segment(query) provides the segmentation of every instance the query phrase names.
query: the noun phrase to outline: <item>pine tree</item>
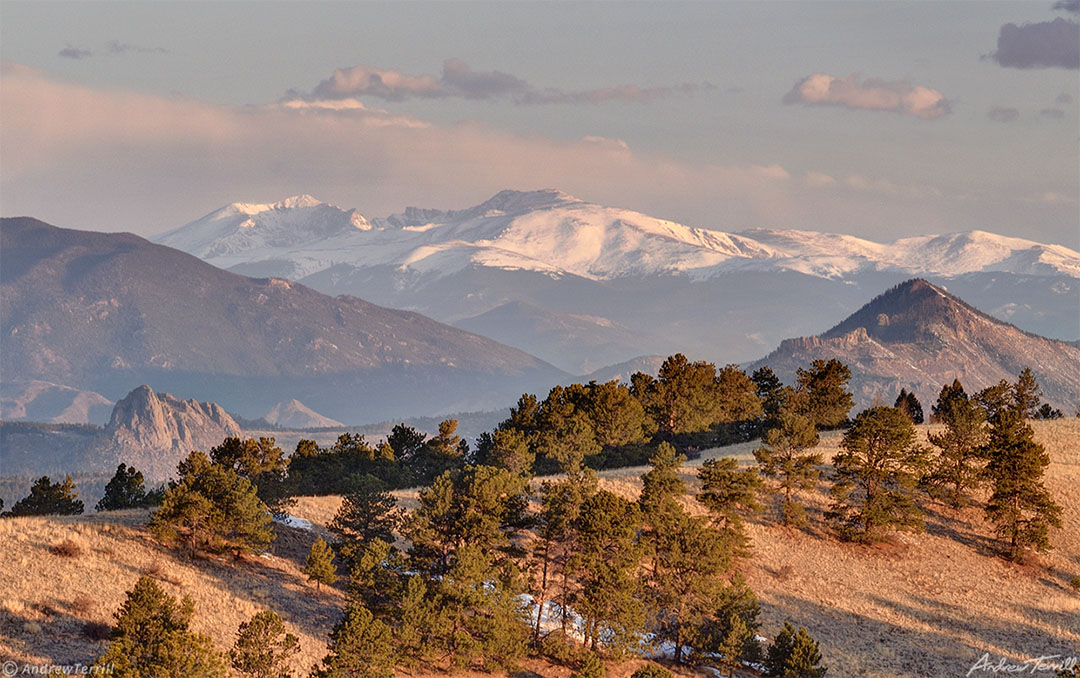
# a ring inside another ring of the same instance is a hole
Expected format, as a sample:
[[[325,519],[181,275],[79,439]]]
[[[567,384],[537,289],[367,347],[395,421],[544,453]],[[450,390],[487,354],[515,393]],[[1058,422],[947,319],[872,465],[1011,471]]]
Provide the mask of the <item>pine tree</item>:
[[[991,421],[987,473],[990,479],[992,494],[985,507],[987,517],[995,524],[998,537],[1006,543],[1009,560],[1021,561],[1027,550],[1045,551],[1051,548],[1049,540],[1049,527],[1060,527],[1062,510],[1053,500],[1042,481],[1045,469],[1051,461],[1043,446],[1034,440],[1034,434],[1018,409],[1006,409],[998,412]]]
[[[802,626],[797,633],[790,622],[785,622],[784,626],[768,649],[765,663],[767,676],[773,676],[781,678],[824,678],[827,668],[820,666],[821,657],[817,644]]]
[[[591,382],[584,387],[581,409],[591,422],[597,442],[602,447],[615,447],[646,442],[656,429],[656,425],[646,413],[644,407],[631,393],[628,387],[615,380],[604,383]]]
[[[791,390],[786,388],[770,367],[764,366],[752,373],[751,378],[755,385],[757,395],[762,404],[762,411],[766,427],[770,428],[779,417],[781,411],[785,406]]]
[[[74,515],[83,513],[84,507],[83,502],[77,499],[78,493],[75,485],[70,476],[66,476],[63,483],[52,483],[48,476],[43,476],[34,483],[28,496],[17,501],[6,515],[13,516]]]
[[[400,528],[402,517],[395,498],[382,481],[369,474],[352,476],[346,484],[347,490],[337,513],[327,528],[338,538],[339,549],[344,560],[350,566],[357,551],[365,543],[375,539],[393,544],[396,531]]]
[[[230,549],[238,553],[267,548],[274,538],[268,508],[257,496],[256,489],[248,479],[238,476],[233,469],[211,463],[204,453],[196,451],[191,453],[178,467],[180,480],[166,492],[161,505],[152,515],[150,530],[162,541],[168,543],[185,542],[192,557],[201,548],[215,553]]]
[[[756,384],[737,365],[729,364],[718,370],[715,379],[715,386],[718,399],[718,409],[714,423],[729,424],[757,420],[763,413],[762,402],[758,396]]]
[[[810,369],[799,368],[796,373],[797,383],[794,399],[798,411],[812,420],[818,429],[832,429],[842,426],[854,404],[852,393],[847,390],[851,375],[850,368],[838,359],[814,360]]]
[[[911,419],[914,424],[922,424],[924,421],[924,415],[922,405],[914,393],[902,388],[902,389],[893,406],[900,409]]]
[[[720,657],[718,661],[720,670],[725,671],[727,676],[733,676],[736,669],[740,668],[742,663],[741,656],[748,639],[752,638],[752,634],[739,615],[731,615],[728,619],[726,625],[726,631],[717,646],[716,650]]]
[[[914,500],[915,485],[925,470],[926,450],[916,444],[914,427],[910,419],[897,408],[879,406],[862,411],[856,417],[852,426],[845,434],[841,445],[842,451],[833,458],[837,483],[831,489],[835,501],[825,517],[836,522],[843,535],[863,541],[873,541],[881,538],[887,528],[922,529],[922,515]]]
[[[532,555],[535,570],[534,601],[538,608],[533,631],[533,645],[538,646],[540,642],[541,625],[546,604],[550,599],[559,613],[563,634],[567,633],[572,598],[577,592],[571,568],[571,559],[576,551],[577,537],[577,520],[584,502],[596,491],[597,481],[594,473],[590,470],[583,470],[559,482],[545,482],[541,489],[541,508],[535,530],[537,538]]]
[[[763,446],[754,450],[753,454],[759,465],[759,470],[762,475],[776,480],[783,499],[780,509],[783,523],[790,525],[801,525],[806,523],[805,508],[792,498],[797,490],[808,490],[814,487],[821,473],[817,467],[824,462],[821,453],[806,453],[805,450],[816,447],[819,442],[819,435],[811,419],[786,410],[778,415],[778,426],[767,430],[763,438]]]
[[[754,637],[760,626],[757,618],[760,612],[760,605],[757,597],[749,587],[740,573],[736,572],[729,582],[720,589],[712,602],[711,614],[704,618],[694,631],[691,639],[694,649],[692,658],[695,663],[705,663],[712,654],[720,653],[723,640],[729,636],[732,620],[737,617],[750,633],[745,636],[745,642],[738,652],[740,658],[747,661],[758,661],[760,657],[760,646]]]
[[[598,655],[594,652],[586,652],[580,663],[578,670],[571,674],[571,678],[605,678],[608,670]]]
[[[337,569],[333,562],[334,553],[320,535],[313,543],[301,572],[308,575],[308,580],[316,582],[317,592],[322,582],[331,585],[337,581]]]
[[[1014,401],[1013,385],[1003,379],[997,384],[984,388],[974,396],[974,400],[984,409],[987,420],[991,419],[1000,411],[1013,407]]]
[[[931,470],[925,481],[932,489],[939,491],[957,509],[965,503],[967,493],[977,488],[982,481],[986,455],[984,447],[986,440],[985,412],[978,404],[968,398],[957,380],[953,385],[943,387],[934,410],[935,417],[946,426],[942,432],[928,434],[928,439],[940,452],[931,461]]]
[[[723,586],[723,574],[730,566],[733,558],[729,541],[705,519],[689,516],[677,499],[687,491],[678,472],[682,459],[669,444],[663,443],[652,461],[653,469],[643,476],[644,486],[640,499],[645,526],[641,539],[648,552],[651,566],[643,568],[642,577],[653,630],[657,638],[674,643],[674,658],[677,663],[682,661],[684,645],[712,610]]]
[[[480,444],[488,449],[483,464],[504,468],[516,475],[531,476],[536,458],[535,452],[532,448],[528,436],[520,430],[510,428],[493,431],[489,445]]]
[[[256,614],[249,620],[240,624],[235,643],[229,654],[232,667],[241,673],[258,678],[291,678],[292,672],[289,668],[289,662],[300,650],[298,637],[287,632],[283,621],[278,614],[270,610],[265,610]]]
[[[186,597],[181,605],[149,577],[143,576],[137,582],[115,615],[117,621],[112,641],[104,655],[97,660],[95,667],[103,673],[121,678],[188,678],[193,675],[209,678],[225,678],[227,672],[224,657],[214,647],[209,637],[191,632],[189,626],[195,605]]]
[[[98,511],[105,511],[126,509],[146,506],[147,499],[143,475],[133,467],[128,467],[122,463],[117,468],[116,472],[106,486],[104,495],[94,508]]]
[[[347,609],[344,616],[331,632],[328,653],[323,661],[323,668],[313,671],[312,676],[320,678],[392,678],[395,652],[394,641],[390,627],[374,617],[370,611],[361,605],[354,604]]]
[[[601,648],[619,654],[637,647],[644,624],[644,609],[636,595],[637,582],[635,576],[641,557],[641,550],[636,540],[642,517],[636,505],[606,490],[599,490],[586,499],[575,522],[578,535],[576,550],[570,560],[570,566],[577,574],[579,592],[572,605],[583,621],[583,644],[594,651]]]
[[[697,500],[707,507],[717,522],[735,557],[743,557],[749,553],[749,540],[745,533],[744,518],[760,511],[761,506],[757,499],[757,491],[762,487],[761,479],[755,469],[738,470],[738,461],[732,457],[706,460],[700,468],[698,476],[702,484],[701,492],[697,496]]]
[[[961,399],[966,401],[970,400],[961,383],[957,378],[952,383],[942,387],[936,402],[932,407],[932,416],[934,421],[939,421],[943,413],[950,405],[955,400]]]
[[[1013,405],[1021,414],[1025,418],[1034,418],[1040,406],[1041,389],[1030,367],[1025,367],[1020,373],[1016,382],[1012,387]]]
[[[705,362],[691,362],[680,352],[667,358],[661,366],[656,379],[642,373],[636,373],[631,379],[631,391],[658,426],[660,432],[667,434],[691,433],[704,431],[719,421],[721,404],[716,379],[716,369],[714,364]]]

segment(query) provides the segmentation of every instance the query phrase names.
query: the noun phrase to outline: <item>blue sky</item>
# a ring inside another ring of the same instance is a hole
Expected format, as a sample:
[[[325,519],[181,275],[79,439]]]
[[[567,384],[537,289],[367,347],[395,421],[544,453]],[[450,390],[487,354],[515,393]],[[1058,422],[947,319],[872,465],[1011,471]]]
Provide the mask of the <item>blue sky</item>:
[[[443,3],[60,3],[5,1],[0,10],[0,49],[4,63],[0,92],[0,207],[4,215],[29,214],[68,227],[153,233],[172,228],[232,201],[268,201],[304,192],[377,217],[414,205],[457,209],[480,201],[503,188],[560,188],[581,197],[695,225],[732,231],[761,226],[848,232],[877,240],[975,228],[1080,248],[1078,72],[1073,62],[1076,4],[1055,9],[1053,2]],[[1041,53],[1057,39],[1062,49]]]

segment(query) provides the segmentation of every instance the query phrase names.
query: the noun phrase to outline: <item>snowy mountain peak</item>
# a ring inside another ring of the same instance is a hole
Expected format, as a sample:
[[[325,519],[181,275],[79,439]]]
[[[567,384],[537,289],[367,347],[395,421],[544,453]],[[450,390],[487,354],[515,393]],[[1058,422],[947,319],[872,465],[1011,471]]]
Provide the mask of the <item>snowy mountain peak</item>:
[[[301,279],[340,264],[360,269],[383,265],[423,275],[448,275],[469,267],[532,271],[554,276],[572,275],[595,280],[676,274],[699,280],[737,271],[788,271],[840,281],[862,272],[889,271],[945,277],[977,272],[1004,272],[1029,275],[1064,275],[1080,279],[1080,253],[1068,248],[980,231],[911,237],[884,244],[849,235],[784,229],[756,229],[735,233],[692,227],[628,210],[591,204],[555,189],[529,191],[504,190],[476,206],[458,210],[408,208],[403,212],[370,223],[354,210],[347,211],[303,195],[270,204],[233,204],[156,240],[227,268],[239,266],[245,271]]]
[[[297,246],[352,232],[370,230],[372,225],[356,209],[346,210],[304,194],[272,203],[232,203],[182,227],[154,238],[156,242],[192,253],[204,259],[225,256],[236,256],[242,253],[269,248]]]

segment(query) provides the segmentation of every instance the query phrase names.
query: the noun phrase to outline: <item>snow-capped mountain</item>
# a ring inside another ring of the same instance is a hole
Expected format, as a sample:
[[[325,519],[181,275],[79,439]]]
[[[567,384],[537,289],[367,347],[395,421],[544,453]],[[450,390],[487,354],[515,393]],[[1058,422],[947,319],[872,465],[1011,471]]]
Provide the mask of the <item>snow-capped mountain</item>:
[[[529,319],[562,317],[544,327],[565,326],[567,332],[530,333],[527,351],[570,372],[592,371],[601,359],[614,364],[631,356],[680,351],[722,362],[751,360],[787,336],[821,333],[827,320],[849,314],[878,290],[914,276],[926,278],[1022,329],[1069,341],[1080,337],[1080,253],[1069,248],[977,231],[876,242],[848,235],[792,230],[757,229],[734,232],[692,227],[629,210],[593,204],[555,190],[505,191],[472,208],[448,211],[412,208],[390,217],[365,219],[357,213],[302,196],[267,205],[234,204],[157,238],[158,242],[192,253],[215,265],[247,276],[292,278],[329,295],[350,294],[387,306],[415,310],[447,323],[488,323],[481,331],[506,340],[523,335],[523,320],[496,308],[530,308]],[[640,339],[611,341],[611,327],[621,327]],[[507,327],[488,327],[501,317]],[[596,347],[618,346],[606,354]],[[579,321],[590,317],[593,330]]]
[[[389,264],[420,273],[450,274],[471,265],[504,270],[527,270],[553,275],[570,274],[593,280],[681,273],[698,279],[741,270],[786,270],[824,278],[839,278],[867,270],[895,270],[910,274],[948,276],[977,272],[993,272],[1080,277],[1080,253],[1064,247],[977,231],[901,239],[885,245],[852,236],[804,231],[758,229],[737,233],[691,227],[628,210],[590,204],[554,189],[529,192],[503,191],[484,203],[465,210],[445,211],[409,208],[404,213],[369,221],[354,210],[345,210],[305,195],[270,204],[233,204],[157,238],[157,242],[189,252],[223,268],[267,262],[292,265],[291,277],[302,278],[341,264],[362,268]]]

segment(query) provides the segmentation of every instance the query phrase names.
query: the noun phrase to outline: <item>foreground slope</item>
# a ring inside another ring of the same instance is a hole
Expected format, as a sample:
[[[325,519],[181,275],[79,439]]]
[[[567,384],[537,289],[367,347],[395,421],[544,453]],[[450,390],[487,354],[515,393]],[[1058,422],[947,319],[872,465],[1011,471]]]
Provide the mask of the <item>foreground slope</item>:
[[[0,316],[6,338],[0,364],[6,384],[36,379],[94,391],[115,400],[142,383],[183,396],[211,400],[248,417],[260,416],[280,401],[297,398],[330,418],[351,422],[374,421],[390,416],[475,409],[509,400],[526,390],[551,385],[563,375],[558,370],[522,352],[416,314],[384,308],[353,297],[328,297],[304,286],[286,280],[245,278],[213,267],[189,255],[127,234],[102,234],[60,229],[26,217],[0,221],[0,281],[3,303]]]
[[[762,634],[772,637],[787,619],[805,626],[818,641],[830,675],[899,678],[965,675],[982,653],[1021,661],[1035,655],[1073,655],[1080,642],[1080,598],[1066,583],[1080,571],[1080,419],[1030,423],[1053,460],[1046,472],[1046,485],[1064,508],[1063,527],[1050,535],[1056,550],[1023,568],[997,558],[987,537],[991,532],[977,507],[956,512],[928,503],[928,532],[899,536],[891,543],[869,547],[840,542],[818,525],[826,498],[823,490],[804,495],[814,527],[800,530],[776,526],[768,514],[749,523],[755,553],[742,570],[762,601]],[[87,622],[107,623],[141,573],[151,574],[172,594],[190,594],[196,603],[193,629],[209,634],[221,649],[232,645],[238,624],[262,609],[275,609],[300,638],[302,653],[293,666],[302,675],[325,654],[325,639],[346,602],[338,586],[315,593],[299,571],[314,534],[281,526],[271,555],[241,560],[190,560],[158,546],[145,530],[146,512],[134,511],[61,518],[0,519],[0,546],[6,558],[4,597],[0,604],[0,654],[20,662],[86,663],[104,650],[105,643],[86,637]],[[601,487],[636,499],[645,467],[601,472]],[[301,498],[295,512],[322,527],[331,519],[341,499],[334,497]],[[683,470],[691,492],[696,491],[696,469],[706,458],[732,455],[749,464],[754,443],[707,451]],[[525,675],[567,678],[568,669],[527,662]],[[56,555],[50,548],[70,538],[82,551],[75,559]],[[821,449],[828,461],[838,451],[839,433],[824,434]],[[406,507],[415,507],[415,490],[395,493]],[[617,678],[630,675],[632,664],[611,672]],[[690,501],[690,510],[703,513],[704,508]]]
[[[1044,400],[1072,415],[1080,404],[1080,347],[1033,335],[978,311],[956,297],[922,279],[914,279],[890,289],[823,334],[786,340],[768,356],[748,366],[751,370],[767,364],[785,381],[792,382],[798,368],[807,366],[815,359],[839,358],[850,366],[857,403],[866,405],[878,398],[891,404],[902,388],[915,392],[926,408],[935,401],[941,387],[958,377],[970,394],[1003,379],[1013,380],[1024,367],[1030,367],[1041,385]]]

